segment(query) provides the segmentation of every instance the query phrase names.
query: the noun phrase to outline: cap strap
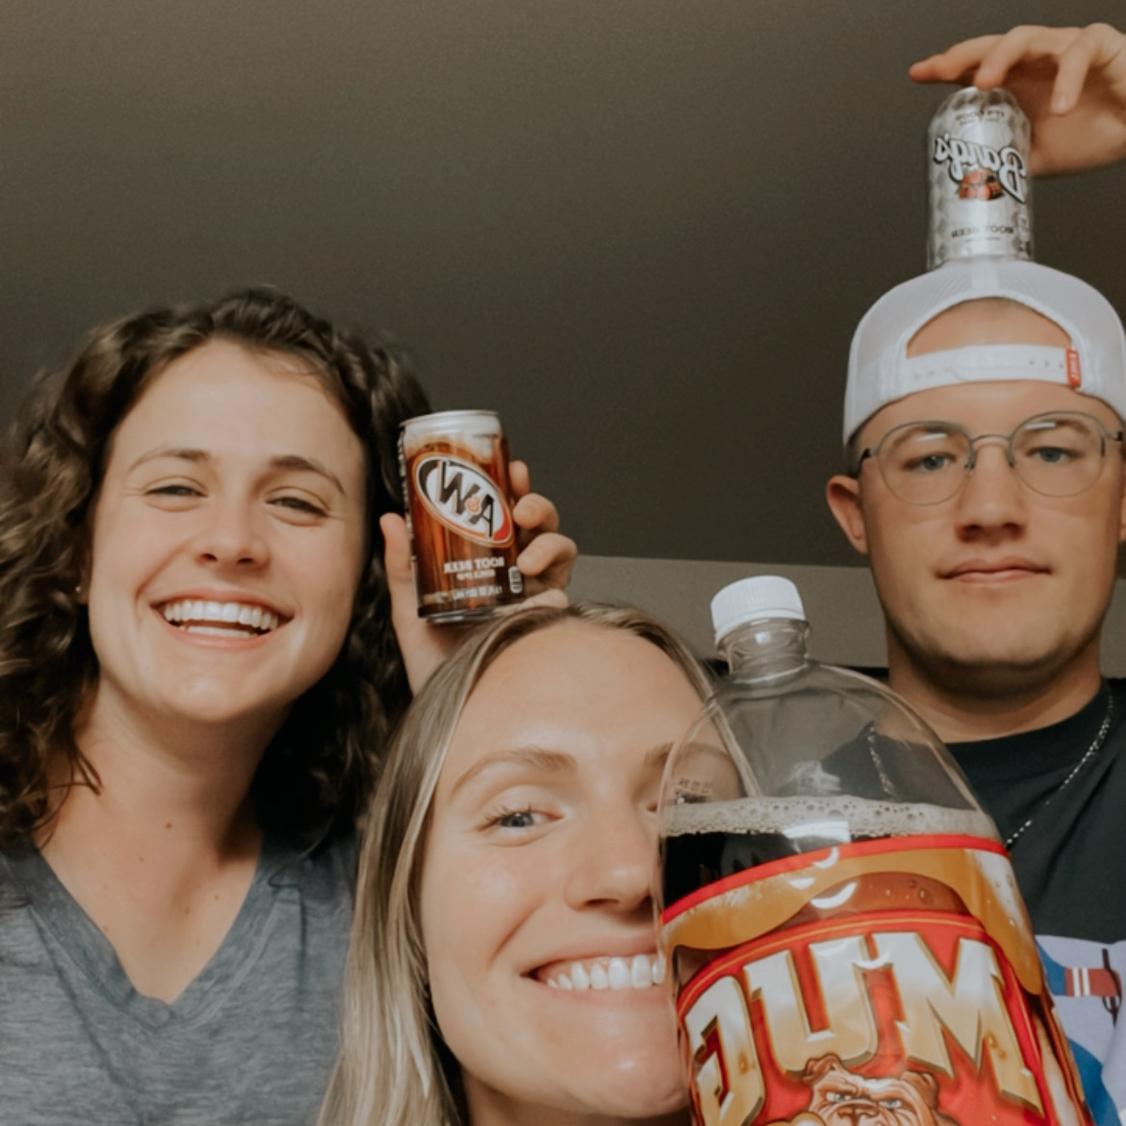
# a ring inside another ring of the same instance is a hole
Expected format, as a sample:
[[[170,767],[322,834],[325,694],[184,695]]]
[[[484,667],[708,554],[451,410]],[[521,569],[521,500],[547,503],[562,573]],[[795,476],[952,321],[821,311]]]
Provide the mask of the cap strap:
[[[1036,380],[1055,382],[1078,388],[1080,376],[1079,355],[1073,349],[1023,344],[999,344],[995,345],[973,345],[899,360],[896,378],[896,397],[935,387],[965,382]]]

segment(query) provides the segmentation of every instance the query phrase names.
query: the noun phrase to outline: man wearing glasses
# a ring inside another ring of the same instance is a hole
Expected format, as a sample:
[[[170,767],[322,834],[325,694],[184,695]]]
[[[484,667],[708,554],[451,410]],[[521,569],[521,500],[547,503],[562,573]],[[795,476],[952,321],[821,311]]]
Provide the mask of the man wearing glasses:
[[[864,316],[850,354],[844,430],[847,472],[830,479],[829,507],[853,546],[868,557],[886,621],[890,685],[912,703],[946,740],[1011,851],[1062,1018],[1098,1125],[1126,1122],[1126,1015],[1120,1020],[1126,962],[1126,682],[1103,680],[1099,664],[1100,631],[1114,587],[1119,543],[1126,539],[1126,473],[1122,421],[1126,414],[1126,334],[1111,304],[1086,283],[1033,262],[984,260],[948,264],[891,290]],[[917,80],[1008,80],[1033,117],[1033,165],[1053,172],[1114,158],[1126,137],[1126,38],[1106,26],[1086,31],[1029,28],[960,45],[913,68]],[[1102,132],[1052,131],[1061,93],[1104,120]]]

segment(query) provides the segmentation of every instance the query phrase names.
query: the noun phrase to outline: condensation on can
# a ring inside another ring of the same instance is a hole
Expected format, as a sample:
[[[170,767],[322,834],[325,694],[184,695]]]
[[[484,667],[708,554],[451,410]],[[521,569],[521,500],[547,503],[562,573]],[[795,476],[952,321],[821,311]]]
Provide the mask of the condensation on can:
[[[1032,258],[1029,159],[1031,129],[1028,120],[1013,96],[1002,88],[984,91],[969,86],[950,95],[934,115],[928,131],[929,220],[928,249],[928,270],[948,262],[973,257]]]
[[[509,496],[507,443],[495,411],[442,411],[406,420],[400,428],[399,453],[404,499],[411,538],[419,616],[431,621],[453,622],[488,616],[501,606],[524,599],[523,577],[516,564],[518,549]]]

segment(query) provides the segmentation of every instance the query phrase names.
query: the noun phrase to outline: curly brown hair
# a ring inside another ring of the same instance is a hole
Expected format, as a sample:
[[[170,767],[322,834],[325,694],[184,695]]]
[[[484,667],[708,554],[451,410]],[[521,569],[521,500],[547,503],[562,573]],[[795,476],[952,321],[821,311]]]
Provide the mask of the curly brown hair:
[[[377,520],[383,512],[402,510],[397,457],[397,432],[401,421],[430,407],[402,354],[388,340],[374,344],[337,328],[274,289],[252,288],[203,304],[148,310],[94,330],[70,365],[39,377],[10,435],[0,468],[0,852],[18,849],[49,823],[72,784],[99,785],[96,773],[74,743],[72,728],[79,709],[97,677],[97,663],[77,591],[89,553],[92,506],[100,487],[114,432],[147,387],[170,362],[212,339],[227,339],[253,351],[284,353],[302,358],[342,410],[364,448],[367,465],[368,556],[357,591],[348,636],[331,670],[296,702],[258,767],[253,792],[262,824],[306,844],[352,822],[373,788],[380,747],[410,695],[393,630]]]

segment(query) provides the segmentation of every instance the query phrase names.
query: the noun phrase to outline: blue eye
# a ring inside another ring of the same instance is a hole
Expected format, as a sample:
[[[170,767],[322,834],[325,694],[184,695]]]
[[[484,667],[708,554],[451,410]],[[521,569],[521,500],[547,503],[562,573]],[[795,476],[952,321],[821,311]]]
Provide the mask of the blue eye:
[[[948,454],[929,454],[908,462],[906,468],[910,471],[927,474],[937,472],[946,468],[953,463],[953,457]]]
[[[1067,463],[1075,458],[1074,452],[1058,447],[1045,446],[1031,451],[1033,457],[1043,463],[1054,465]]]
[[[539,823],[538,819],[541,815],[529,806],[521,809],[504,808],[490,815],[486,820],[486,826],[507,829],[522,829],[533,828]]]

